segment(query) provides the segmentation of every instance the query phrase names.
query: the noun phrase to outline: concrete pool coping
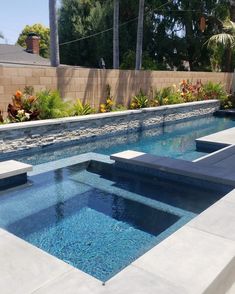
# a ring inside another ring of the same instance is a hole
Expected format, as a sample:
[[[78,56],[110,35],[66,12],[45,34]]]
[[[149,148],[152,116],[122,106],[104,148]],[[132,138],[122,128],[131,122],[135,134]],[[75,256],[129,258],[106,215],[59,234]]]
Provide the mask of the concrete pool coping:
[[[0,273],[1,277],[0,284],[3,293],[40,293],[72,293],[98,293],[147,293],[177,293],[181,294],[200,293],[212,294],[219,293],[226,293],[234,282],[235,268],[235,233],[233,229],[235,225],[235,189],[217,202],[162,242],[143,255],[111,279],[103,286],[101,282],[77,269],[52,256],[4,230],[0,229]],[[98,159],[95,153],[74,157],[70,161],[69,165]],[[50,171],[58,168],[58,163],[63,167],[68,165],[64,160],[60,160],[53,166],[49,167]],[[41,165],[32,175],[46,171],[46,165]],[[107,156],[100,155],[98,160],[110,163]]]
[[[10,160],[6,161],[0,162],[0,180],[23,174],[32,171],[32,165],[27,164],[14,160]]]
[[[235,145],[235,135],[234,137],[235,131],[235,127],[218,132],[214,133],[210,135],[206,136],[196,139],[196,145],[198,149],[204,150],[215,151],[222,148],[227,147],[225,146]]]

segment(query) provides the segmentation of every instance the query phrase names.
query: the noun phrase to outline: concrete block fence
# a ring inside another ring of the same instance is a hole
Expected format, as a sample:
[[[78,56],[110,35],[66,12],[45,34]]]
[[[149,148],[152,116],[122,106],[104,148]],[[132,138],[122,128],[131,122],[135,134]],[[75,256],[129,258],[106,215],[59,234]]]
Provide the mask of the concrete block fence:
[[[116,103],[128,105],[132,96],[136,94],[141,89],[146,92],[153,90],[180,83],[184,79],[188,79],[194,81],[200,80],[203,82],[209,81],[216,82],[221,82],[229,91],[231,88],[233,73],[193,72],[156,71],[109,70],[93,69],[67,66],[60,66],[59,68],[19,65],[0,65],[0,109],[5,112],[13,94],[18,89],[23,90],[25,86],[33,86],[36,92],[43,89],[57,89],[61,92],[62,96],[65,100],[73,102],[78,98],[84,102],[88,102],[94,107],[98,108],[99,104],[105,101],[107,84],[111,85],[111,93]]]

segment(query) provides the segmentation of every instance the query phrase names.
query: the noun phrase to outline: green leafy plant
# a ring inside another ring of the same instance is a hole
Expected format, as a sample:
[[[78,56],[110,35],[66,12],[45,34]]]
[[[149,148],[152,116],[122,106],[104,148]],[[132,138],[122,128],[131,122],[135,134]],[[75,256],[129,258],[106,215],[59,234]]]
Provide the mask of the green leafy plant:
[[[148,107],[149,98],[148,97],[141,89],[140,92],[138,94],[133,97],[132,98],[130,105],[130,108],[133,109],[145,108]]]
[[[220,100],[221,105],[221,109],[222,107],[224,109],[233,107],[233,100],[230,94],[229,96],[223,85],[220,83],[207,82],[207,83],[203,85],[203,91],[204,99],[216,99]]]
[[[156,106],[161,105],[176,104],[183,103],[184,101],[179,90],[179,88],[178,90],[174,84],[172,87],[166,87],[160,90],[155,92],[155,97],[154,95],[153,101],[155,101]],[[154,102],[151,103],[154,104]]]
[[[117,104],[117,105],[113,107],[112,112],[121,111],[127,110],[127,106],[126,108],[125,106],[121,104]]]
[[[95,111],[90,105],[89,103],[83,104],[80,99],[77,99],[76,103],[73,106],[72,111],[72,115],[88,115],[94,113]]]
[[[37,103],[36,108],[38,109],[39,113],[39,118],[42,119],[58,118],[63,117],[69,116],[69,107],[68,103],[64,102],[61,97],[58,91],[53,91],[45,90],[37,94]]]

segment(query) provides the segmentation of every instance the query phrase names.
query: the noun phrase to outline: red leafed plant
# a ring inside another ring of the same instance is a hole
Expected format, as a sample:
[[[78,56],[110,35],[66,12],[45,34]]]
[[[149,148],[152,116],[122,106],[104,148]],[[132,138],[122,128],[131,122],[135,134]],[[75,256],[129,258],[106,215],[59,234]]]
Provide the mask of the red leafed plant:
[[[33,88],[31,87],[25,87],[23,94],[19,89],[13,96],[12,99],[12,104],[8,104],[8,119],[12,122],[20,122],[34,120],[38,119],[39,113],[35,106],[35,103],[37,99],[33,94]]]
[[[180,85],[180,87],[181,95],[185,102],[189,102],[199,100],[203,99],[202,98],[203,86],[200,79],[194,85],[192,82],[183,80]]]

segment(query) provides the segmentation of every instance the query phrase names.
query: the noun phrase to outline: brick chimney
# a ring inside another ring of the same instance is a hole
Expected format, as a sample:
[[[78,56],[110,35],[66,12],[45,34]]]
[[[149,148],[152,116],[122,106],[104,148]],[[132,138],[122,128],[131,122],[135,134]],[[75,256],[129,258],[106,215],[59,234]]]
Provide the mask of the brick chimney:
[[[40,47],[39,49],[40,38],[36,33],[30,32],[32,33],[29,33],[27,37],[25,43],[26,41],[26,47],[27,45],[26,51],[29,53],[35,54],[39,54]]]

